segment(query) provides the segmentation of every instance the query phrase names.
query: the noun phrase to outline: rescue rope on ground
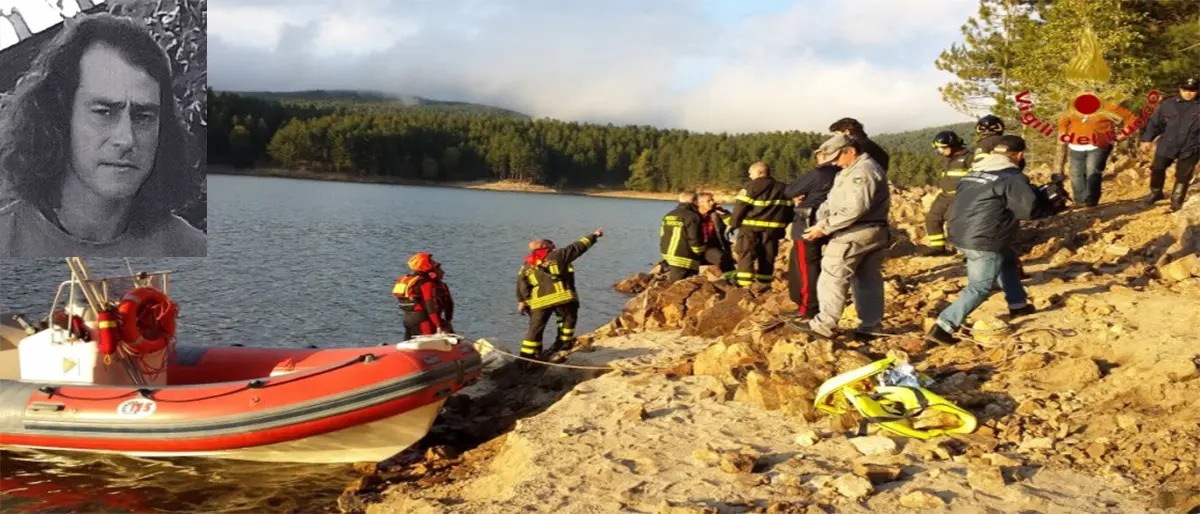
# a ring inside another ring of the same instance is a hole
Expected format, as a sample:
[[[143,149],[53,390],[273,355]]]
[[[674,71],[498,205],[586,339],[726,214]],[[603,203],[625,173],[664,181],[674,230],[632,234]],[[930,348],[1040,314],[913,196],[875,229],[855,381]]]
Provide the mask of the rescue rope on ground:
[[[611,365],[599,366],[574,365],[537,360],[518,355],[499,348],[486,339],[480,339],[475,342],[477,350],[484,354],[484,348],[489,352],[493,351],[498,353],[515,359],[540,365],[570,369],[602,371],[637,371],[653,369],[658,369],[654,366],[646,366],[634,368],[629,368]]]
[[[976,344],[985,349],[998,349],[1004,351],[1004,355],[994,363],[998,366],[1005,365],[1028,352],[1014,353],[1010,343],[1022,335],[1035,332],[1047,332],[1052,338],[1049,348],[1038,348],[1034,351],[1042,353],[1051,353],[1056,346],[1059,338],[1065,335],[1062,331],[1049,327],[1029,327],[1006,335],[1003,340],[995,342],[984,342],[973,338],[966,334],[974,335],[972,329],[965,327],[960,327],[962,331],[954,336],[961,340]],[[901,334],[891,334],[861,331],[857,331],[862,334],[884,338],[909,338],[913,336],[909,333]]]

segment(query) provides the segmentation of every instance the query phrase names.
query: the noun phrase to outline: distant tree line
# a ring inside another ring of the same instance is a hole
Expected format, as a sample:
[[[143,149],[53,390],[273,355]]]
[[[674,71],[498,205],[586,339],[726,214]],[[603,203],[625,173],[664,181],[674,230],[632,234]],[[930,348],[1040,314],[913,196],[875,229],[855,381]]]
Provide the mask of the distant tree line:
[[[515,180],[561,188],[620,187],[642,191],[670,191],[693,187],[735,188],[746,180],[746,169],[756,160],[768,161],[780,179],[792,179],[812,167],[812,152],[829,135],[796,131],[730,135],[659,129],[648,126],[616,126],[492,115],[488,110],[478,116],[469,108],[457,104],[458,113],[401,108],[372,102],[359,105],[302,100],[279,102],[225,92],[210,92],[209,163],[241,167],[266,166],[434,181]],[[929,184],[940,167],[939,157],[928,147],[932,133],[920,142],[904,134],[881,137],[878,141],[893,153],[889,179],[900,185]]]

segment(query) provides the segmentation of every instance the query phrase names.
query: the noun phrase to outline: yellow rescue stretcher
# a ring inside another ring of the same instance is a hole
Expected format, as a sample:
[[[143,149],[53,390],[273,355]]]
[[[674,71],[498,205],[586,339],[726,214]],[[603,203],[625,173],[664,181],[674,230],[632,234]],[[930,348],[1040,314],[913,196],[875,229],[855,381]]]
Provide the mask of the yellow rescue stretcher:
[[[817,409],[832,414],[846,414],[852,407],[863,416],[863,424],[874,423],[887,430],[903,436],[925,439],[947,434],[969,434],[977,428],[977,420],[972,414],[924,388],[905,385],[878,385],[871,379],[892,367],[895,359],[888,357],[830,379],[820,386],[813,404]],[[914,428],[912,421],[928,409],[949,415],[957,421],[955,425],[932,428]],[[924,382],[930,379],[926,376],[919,375]]]

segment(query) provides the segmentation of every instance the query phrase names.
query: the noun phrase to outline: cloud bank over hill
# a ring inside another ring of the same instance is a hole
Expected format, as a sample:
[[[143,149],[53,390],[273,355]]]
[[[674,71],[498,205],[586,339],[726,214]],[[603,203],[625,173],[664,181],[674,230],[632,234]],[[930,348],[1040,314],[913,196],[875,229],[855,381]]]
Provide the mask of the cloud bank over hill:
[[[210,85],[222,90],[366,89],[496,105],[540,117],[623,124],[644,124],[704,131],[826,130],[830,122],[846,115],[861,119],[870,133],[893,132],[967,120],[941,102],[937,87],[951,79],[932,65],[940,51],[959,39],[959,27],[978,5],[972,0],[800,0],[789,6],[738,5],[751,12],[731,18],[711,0],[606,0],[602,2],[566,2],[547,0],[350,0],[335,8],[314,0],[249,0],[212,6],[209,15]]]

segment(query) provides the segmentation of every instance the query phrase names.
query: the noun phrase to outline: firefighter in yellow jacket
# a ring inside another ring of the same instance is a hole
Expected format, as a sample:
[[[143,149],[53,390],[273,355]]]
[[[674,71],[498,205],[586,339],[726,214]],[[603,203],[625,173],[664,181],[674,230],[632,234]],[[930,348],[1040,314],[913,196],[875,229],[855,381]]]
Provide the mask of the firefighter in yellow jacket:
[[[520,353],[525,358],[541,360],[543,356],[542,336],[551,315],[557,314],[559,318],[559,331],[557,339],[545,355],[550,355],[560,350],[568,349],[575,344],[575,328],[580,304],[575,287],[574,269],[572,263],[594,245],[603,234],[603,229],[599,229],[564,248],[556,248],[552,241],[544,239],[529,243],[530,252],[517,277],[518,312],[529,315],[529,324]]]
[[[759,160],[749,167],[749,180],[738,193],[735,199],[735,207],[727,231],[737,230],[735,247],[737,285],[745,286],[755,282],[770,283],[773,278],[774,264],[779,248],[779,242],[786,234],[786,227],[794,218],[793,201],[784,194],[787,185],[772,178],[769,165]]]
[[[947,130],[936,134],[931,145],[945,157],[944,168],[936,183],[940,189],[925,218],[928,246],[919,249],[919,253],[926,256],[939,255],[949,255],[953,253],[946,246],[945,222],[950,218],[950,209],[953,204],[959,180],[970,172],[973,159],[970,150],[965,147],[965,143],[955,132]]]
[[[668,266],[667,281],[675,282],[697,274],[705,249],[702,230],[703,220],[698,210],[696,192],[683,192],[678,197],[679,204],[663,218],[660,228],[660,255]]]

